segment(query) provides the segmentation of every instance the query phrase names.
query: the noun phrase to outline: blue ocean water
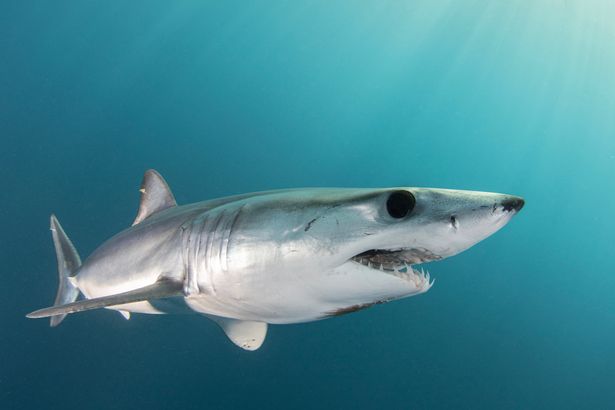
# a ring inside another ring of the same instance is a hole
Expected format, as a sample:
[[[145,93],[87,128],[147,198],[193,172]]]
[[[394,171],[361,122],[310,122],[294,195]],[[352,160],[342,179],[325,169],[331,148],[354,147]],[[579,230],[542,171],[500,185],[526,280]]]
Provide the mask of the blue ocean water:
[[[210,1],[5,1],[0,2],[0,157],[2,180],[0,247],[2,265],[0,351],[0,407],[8,409],[241,408],[263,409],[612,408],[615,400],[615,290],[614,235],[615,187],[615,3],[608,1],[339,1],[214,2]],[[55,212],[83,258],[110,236],[128,226],[135,214],[142,171],[154,167],[166,177],[180,203],[263,189],[310,186],[427,186],[502,192],[525,196],[527,206],[505,229],[461,255],[430,265],[436,283],[429,293],[338,318],[303,325],[271,326],[265,345],[258,352],[245,352],[233,346],[213,323],[197,316],[135,316],[128,322],[112,311],[96,311],[71,316],[58,328],[50,329],[46,321],[26,320],[24,314],[52,303],[57,283],[56,262],[48,228],[49,213]]]

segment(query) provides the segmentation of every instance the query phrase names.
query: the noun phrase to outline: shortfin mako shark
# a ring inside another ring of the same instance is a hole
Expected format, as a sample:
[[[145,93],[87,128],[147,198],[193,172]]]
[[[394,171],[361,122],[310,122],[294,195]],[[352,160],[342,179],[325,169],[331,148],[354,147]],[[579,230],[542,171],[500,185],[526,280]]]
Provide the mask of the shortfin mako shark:
[[[164,179],[155,170],[147,170],[142,181],[140,206],[134,224],[102,244],[83,262],[55,216],[51,215],[51,230],[58,261],[59,285],[54,305],[28,314],[29,318],[51,317],[51,326],[57,326],[67,314],[101,308],[117,310],[128,320],[132,312],[149,314],[197,312],[217,322],[232,342],[246,350],[257,350],[265,340],[268,324],[286,324],[313,321],[356,311],[377,304],[426,292],[432,285],[429,274],[415,265],[449,257],[467,249],[502,228],[524,205],[523,198],[502,194],[442,189],[398,187],[380,189],[320,188],[277,190],[240,195],[179,206]]]

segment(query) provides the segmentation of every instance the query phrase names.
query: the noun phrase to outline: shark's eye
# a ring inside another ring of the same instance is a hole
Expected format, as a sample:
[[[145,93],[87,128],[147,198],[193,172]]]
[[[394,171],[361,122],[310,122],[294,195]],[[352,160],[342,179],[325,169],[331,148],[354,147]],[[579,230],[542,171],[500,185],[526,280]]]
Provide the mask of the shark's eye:
[[[410,192],[406,191],[396,191],[391,193],[388,199],[386,204],[387,210],[390,216],[394,218],[399,219],[404,217],[411,212],[415,205],[416,200],[414,196]]]

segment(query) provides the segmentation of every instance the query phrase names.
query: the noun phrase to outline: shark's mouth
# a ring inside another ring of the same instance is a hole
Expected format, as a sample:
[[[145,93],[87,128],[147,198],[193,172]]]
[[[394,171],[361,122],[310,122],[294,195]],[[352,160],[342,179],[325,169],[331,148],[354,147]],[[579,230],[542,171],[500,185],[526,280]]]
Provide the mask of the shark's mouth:
[[[431,286],[430,279],[430,274],[422,268],[417,270],[413,265],[442,259],[442,257],[431,252],[423,248],[404,248],[400,249],[374,249],[363,252],[351,258],[352,261],[376,270],[393,275],[402,279],[414,282],[418,287]]]

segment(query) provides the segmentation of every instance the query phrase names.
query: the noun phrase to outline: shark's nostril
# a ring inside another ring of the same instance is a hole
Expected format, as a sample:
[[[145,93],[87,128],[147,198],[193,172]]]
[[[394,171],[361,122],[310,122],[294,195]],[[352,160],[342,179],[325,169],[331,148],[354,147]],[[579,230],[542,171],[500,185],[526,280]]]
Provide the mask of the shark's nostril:
[[[518,212],[519,211],[523,208],[524,204],[524,199],[519,197],[509,197],[501,202],[501,206],[503,207],[504,211],[510,212],[510,211],[514,210]]]
[[[452,227],[456,230],[458,229],[458,223],[457,219],[455,215],[452,215],[450,218],[450,223]]]

